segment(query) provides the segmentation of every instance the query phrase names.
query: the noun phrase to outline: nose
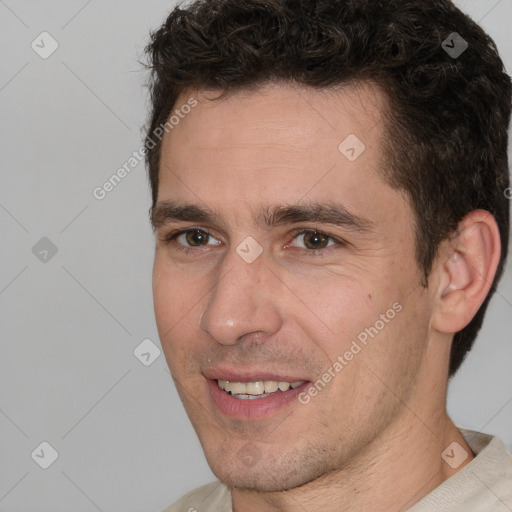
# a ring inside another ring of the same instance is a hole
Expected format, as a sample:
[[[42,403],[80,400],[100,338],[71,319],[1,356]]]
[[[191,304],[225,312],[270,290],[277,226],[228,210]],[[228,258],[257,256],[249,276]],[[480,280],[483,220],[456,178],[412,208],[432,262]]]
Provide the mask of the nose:
[[[203,330],[207,332],[218,342],[225,345],[233,345],[245,335],[257,333],[259,339],[263,339],[276,333],[282,326],[282,316],[277,306],[276,282],[277,278],[265,264],[263,254],[255,261],[247,264],[234,250],[225,256],[220,273],[220,277],[214,289],[201,318],[200,325]]]

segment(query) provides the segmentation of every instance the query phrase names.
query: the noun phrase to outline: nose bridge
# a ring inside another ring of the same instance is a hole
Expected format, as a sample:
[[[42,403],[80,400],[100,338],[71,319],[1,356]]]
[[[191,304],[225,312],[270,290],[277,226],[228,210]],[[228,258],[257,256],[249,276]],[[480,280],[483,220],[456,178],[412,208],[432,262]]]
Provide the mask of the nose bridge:
[[[214,289],[201,318],[201,327],[220,343],[225,344],[235,344],[243,335],[254,332],[261,332],[270,335],[277,331],[281,324],[280,316],[271,293],[273,276],[266,266],[262,254],[253,260],[243,258],[245,253],[239,254],[240,249],[248,249],[241,243],[237,250],[233,249],[226,255],[222,264],[221,275]]]

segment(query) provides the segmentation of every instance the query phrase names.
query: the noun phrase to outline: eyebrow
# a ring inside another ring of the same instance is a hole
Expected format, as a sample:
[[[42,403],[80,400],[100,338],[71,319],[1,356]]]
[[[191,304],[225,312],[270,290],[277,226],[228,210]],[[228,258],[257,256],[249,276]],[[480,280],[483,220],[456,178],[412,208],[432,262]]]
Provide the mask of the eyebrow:
[[[334,203],[304,203],[306,204],[284,205],[261,209],[259,213],[254,217],[257,225],[261,227],[268,228],[279,225],[305,222],[329,224],[364,233],[371,231],[374,227],[374,223],[370,220],[354,214],[342,205]],[[201,223],[215,223],[219,217],[209,209],[194,204],[166,201],[157,203],[150,211],[150,218],[153,229],[157,229],[166,223],[172,221],[187,221]]]

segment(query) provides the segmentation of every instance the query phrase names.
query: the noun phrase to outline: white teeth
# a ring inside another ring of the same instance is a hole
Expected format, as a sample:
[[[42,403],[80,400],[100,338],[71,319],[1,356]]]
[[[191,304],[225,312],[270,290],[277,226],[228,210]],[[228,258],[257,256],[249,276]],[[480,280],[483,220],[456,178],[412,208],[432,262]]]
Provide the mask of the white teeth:
[[[247,387],[245,383],[235,382],[229,382],[228,380],[227,385],[227,391],[231,391],[232,394],[248,394],[247,391]]]
[[[252,382],[246,383],[246,389],[245,394],[254,395],[260,395],[264,393],[265,391],[264,382],[260,381],[255,381],[257,382]]]
[[[264,383],[265,389],[265,393],[273,393],[277,391],[278,389],[278,382],[274,381],[265,381]]]
[[[273,381],[258,381],[243,383],[224,380],[218,380],[218,386],[230,394],[239,398],[249,399],[258,397],[259,398],[265,397],[269,394],[279,391],[286,391],[291,388],[294,389],[303,384],[306,381],[299,381],[294,383]]]

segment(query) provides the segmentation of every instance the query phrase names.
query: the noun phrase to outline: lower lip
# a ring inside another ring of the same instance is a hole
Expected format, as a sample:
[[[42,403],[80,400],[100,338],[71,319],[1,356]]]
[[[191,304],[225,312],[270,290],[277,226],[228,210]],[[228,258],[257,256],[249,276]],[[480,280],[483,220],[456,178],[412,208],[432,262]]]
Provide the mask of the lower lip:
[[[282,392],[278,392],[272,395],[263,398],[253,399],[238,399],[219,388],[217,380],[207,379],[211,399],[219,410],[226,416],[237,419],[254,420],[266,418],[276,411],[283,409],[293,403],[298,403],[298,396],[310,383],[306,382],[294,389]]]

